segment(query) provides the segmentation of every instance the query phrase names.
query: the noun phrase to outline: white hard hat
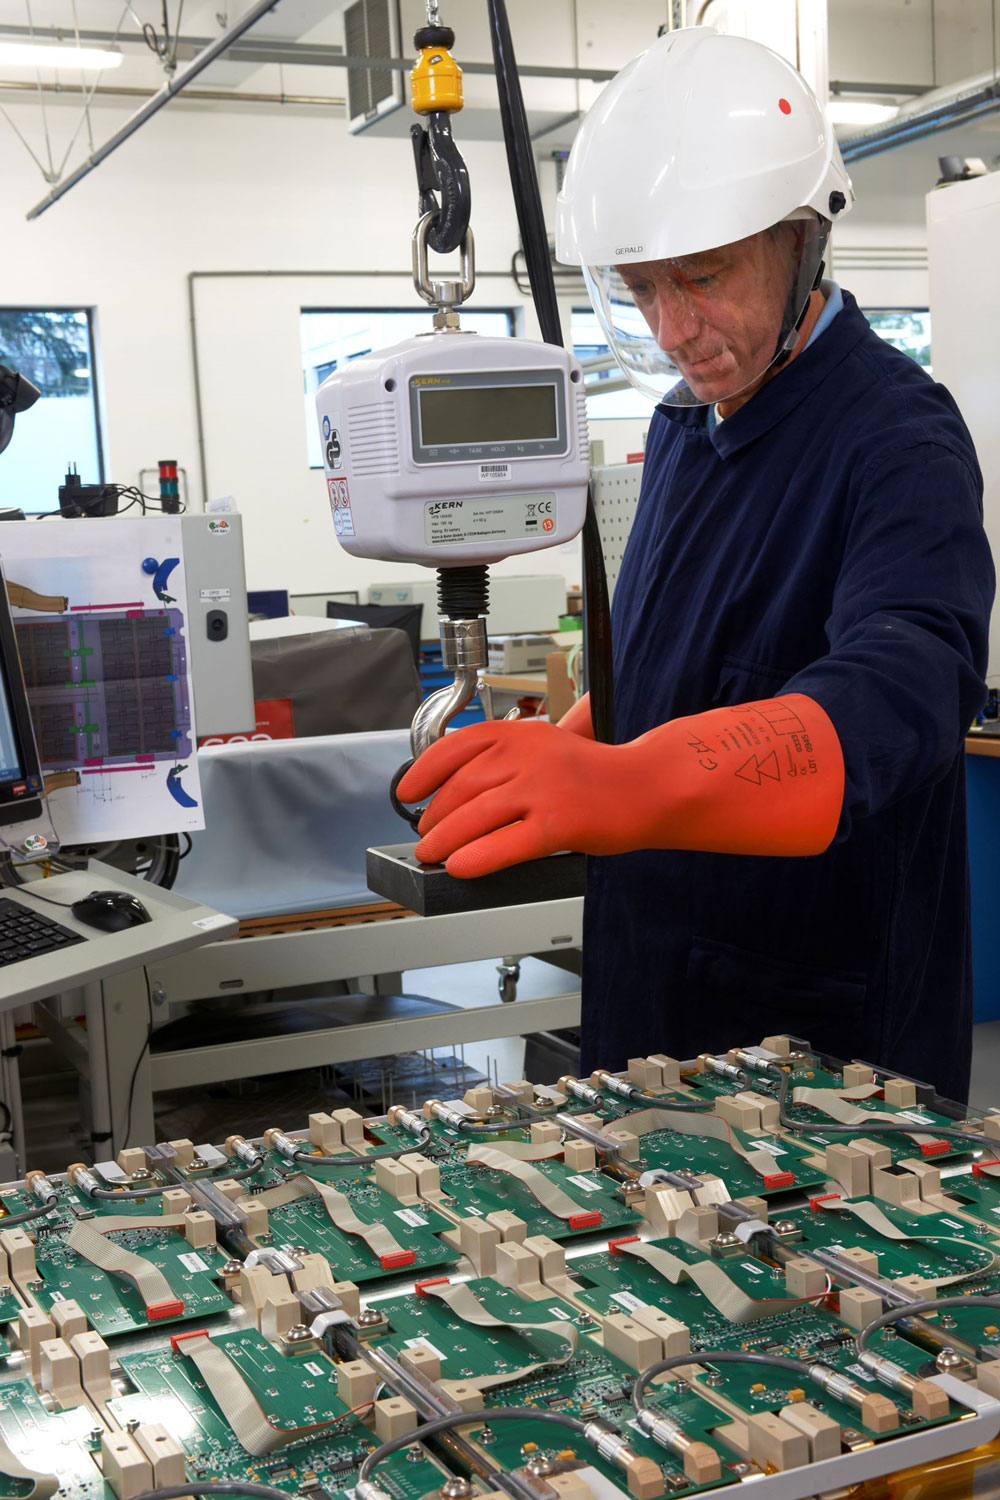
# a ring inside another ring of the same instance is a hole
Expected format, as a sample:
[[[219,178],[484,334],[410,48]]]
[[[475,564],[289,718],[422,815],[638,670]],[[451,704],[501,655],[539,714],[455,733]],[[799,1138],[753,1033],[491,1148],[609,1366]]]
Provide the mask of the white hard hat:
[[[815,249],[813,274],[819,269],[830,223],[848,211],[854,196],[832,128],[804,79],[784,58],[757,42],[701,26],[669,32],[626,66],[606,87],[585,118],[572,147],[557,208],[556,253],[560,262],[583,265],[599,319],[614,317],[615,267],[679,260],[743,241],[789,219],[813,226],[806,238]],[[630,329],[619,341],[634,358],[640,386],[661,399],[670,387],[645,380],[652,354],[636,350],[637,329]],[[703,399],[686,387],[682,405]],[[809,279],[797,318],[805,306],[813,280]],[[684,377],[676,364],[667,378]],[[621,360],[621,350],[610,337],[612,349]]]

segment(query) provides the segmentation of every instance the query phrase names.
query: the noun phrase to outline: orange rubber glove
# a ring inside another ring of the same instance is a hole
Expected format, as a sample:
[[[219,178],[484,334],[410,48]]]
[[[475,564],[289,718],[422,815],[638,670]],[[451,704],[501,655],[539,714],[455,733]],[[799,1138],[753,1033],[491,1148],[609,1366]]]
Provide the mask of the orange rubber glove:
[[[800,856],[820,854],[832,841],[839,823],[844,789],[843,757],[836,730],[822,707],[808,696],[792,694],[782,698],[724,707],[669,722],[622,746],[605,745],[544,722],[487,722],[453,732],[430,747],[400,781],[398,796],[411,804],[439,789],[420,822],[416,855],[423,863],[445,863],[450,874],[467,879],[567,849],[606,856],[650,847],[741,854]]]
[[[589,692],[574,703],[558,722],[558,727],[592,740],[595,738],[591,712]]]

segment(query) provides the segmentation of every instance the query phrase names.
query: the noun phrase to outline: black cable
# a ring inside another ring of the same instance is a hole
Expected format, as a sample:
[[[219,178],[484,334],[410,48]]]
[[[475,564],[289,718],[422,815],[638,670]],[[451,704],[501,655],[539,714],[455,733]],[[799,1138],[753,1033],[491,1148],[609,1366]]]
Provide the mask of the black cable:
[[[491,1426],[497,1421],[506,1420],[551,1422],[568,1428],[579,1436],[586,1436],[587,1423],[580,1419],[560,1412],[538,1407],[496,1407],[473,1413],[459,1411],[425,1423],[415,1430],[386,1442],[368,1454],[359,1468],[356,1484],[369,1479],[375,1467],[402,1449],[440,1433],[481,1420],[482,1424]],[[683,1357],[684,1362],[691,1363],[691,1354]],[[176,1490],[178,1500],[183,1490],[179,1485]],[[161,1495],[158,1500],[168,1500],[167,1496]]]
[[[289,1500],[289,1492],[269,1485],[246,1481],[205,1481],[197,1480],[146,1490],[135,1496],[133,1500],[183,1500],[187,1496],[200,1496],[221,1495],[250,1497],[250,1500]]]
[[[865,1350],[872,1335],[879,1330],[908,1317],[922,1315],[953,1307],[966,1307],[973,1306],[989,1308],[994,1310],[1000,1307],[1000,1296],[974,1295],[948,1297],[918,1302],[891,1309],[865,1326],[858,1334],[855,1341],[855,1348],[859,1354]]]
[[[128,1146],[131,1129],[133,1103],[135,1087],[139,1068],[150,1046],[154,1027],[153,1020],[151,990],[148,972],[144,967],[143,972],[145,980],[147,1004],[149,1021],[147,1035],[136,1059],[131,1078],[129,1090],[125,1132],[122,1144],[123,1149]]]
[[[322,1166],[362,1166],[373,1161],[391,1159],[395,1159],[421,1149],[432,1141],[430,1128],[425,1128],[413,1142],[400,1148],[394,1147],[379,1149],[365,1155],[353,1155],[333,1156],[313,1155],[305,1151],[296,1154],[294,1160],[303,1164]]]
[[[984,1146],[995,1152],[1000,1152],[1000,1141],[981,1134],[941,1126],[935,1122],[927,1126],[900,1118],[900,1124],[881,1121],[859,1122],[853,1125],[830,1123],[824,1120],[805,1122],[790,1115],[785,1107],[790,1083],[790,1075],[783,1069],[774,1069],[779,1075],[777,1094],[780,1124],[794,1131],[827,1134],[844,1134],[855,1135],[862,1129],[866,1136],[874,1134],[927,1133],[932,1130],[936,1137]]]
[[[182,836],[187,841],[187,845],[183,852],[179,854],[178,861],[185,859],[190,853],[193,847],[193,839],[189,833],[183,831]]]
[[[52,1208],[57,1206],[58,1200],[54,1195],[47,1202],[36,1207],[16,1214],[7,1214],[0,1218],[0,1229],[5,1229],[11,1226],[35,1220],[45,1216],[50,1212]]]
[[[509,170],[527,271],[544,342],[564,347],[553,273],[530,136],[504,0],[488,0],[493,55]],[[583,533],[586,615],[586,661],[591,697],[591,717],[597,742],[614,743],[614,699],[610,601],[592,487],[589,487]]]
[[[107,1201],[128,1202],[162,1195],[165,1187],[161,1185],[138,1189],[96,1189],[91,1193],[87,1195],[98,1201]]]
[[[230,1180],[238,1182],[245,1180],[263,1169],[264,1163],[263,1157],[259,1157],[254,1164],[249,1165],[237,1170],[227,1170],[226,1174],[226,1181]]]
[[[809,1380],[811,1367],[803,1361],[791,1357],[730,1350],[699,1350],[668,1357],[649,1366],[638,1375],[633,1384],[631,1395],[633,1407],[638,1414],[647,1409],[642,1397],[647,1385],[658,1375],[675,1369],[681,1366],[694,1364],[741,1363],[768,1366],[791,1372],[800,1378]]]

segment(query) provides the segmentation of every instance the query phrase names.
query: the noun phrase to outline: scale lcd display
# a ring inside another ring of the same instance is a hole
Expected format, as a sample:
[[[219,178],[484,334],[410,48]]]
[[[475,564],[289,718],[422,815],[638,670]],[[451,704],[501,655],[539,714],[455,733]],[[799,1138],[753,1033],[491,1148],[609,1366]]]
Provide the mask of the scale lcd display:
[[[436,387],[419,389],[420,442],[425,448],[452,446],[459,444],[475,445],[553,440],[559,436],[555,384]]]

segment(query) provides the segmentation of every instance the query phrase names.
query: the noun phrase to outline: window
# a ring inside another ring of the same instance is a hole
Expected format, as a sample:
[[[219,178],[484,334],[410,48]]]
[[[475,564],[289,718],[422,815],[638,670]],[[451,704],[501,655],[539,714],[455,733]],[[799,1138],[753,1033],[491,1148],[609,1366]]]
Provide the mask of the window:
[[[864,315],[875,332],[889,343],[911,357],[927,370],[928,374],[932,374],[931,353],[930,314],[928,309],[868,308],[863,310]]]
[[[105,479],[99,431],[92,318],[88,309],[44,309],[0,308],[0,362],[29,378],[43,394],[33,407],[18,416],[11,444],[0,457],[0,505],[17,506],[30,513],[57,509],[59,489],[69,464],[75,463],[84,484]]]
[[[386,349],[406,339],[431,330],[431,311],[386,309],[302,309],[300,324],[308,462],[311,468],[323,468],[322,453],[315,407],[315,394],[321,383],[335,370],[375,350]],[[508,337],[513,335],[513,317],[509,310],[461,310],[462,326],[483,336]]]
[[[588,421],[612,418],[634,419],[648,421],[653,411],[653,403],[630,384],[613,358],[597,318],[590,308],[574,308],[571,315],[571,336],[573,353],[585,368],[585,380],[588,393],[587,406]],[[586,361],[598,360],[607,367],[590,371],[586,370]],[[606,391],[600,389],[604,385],[610,388]]]

